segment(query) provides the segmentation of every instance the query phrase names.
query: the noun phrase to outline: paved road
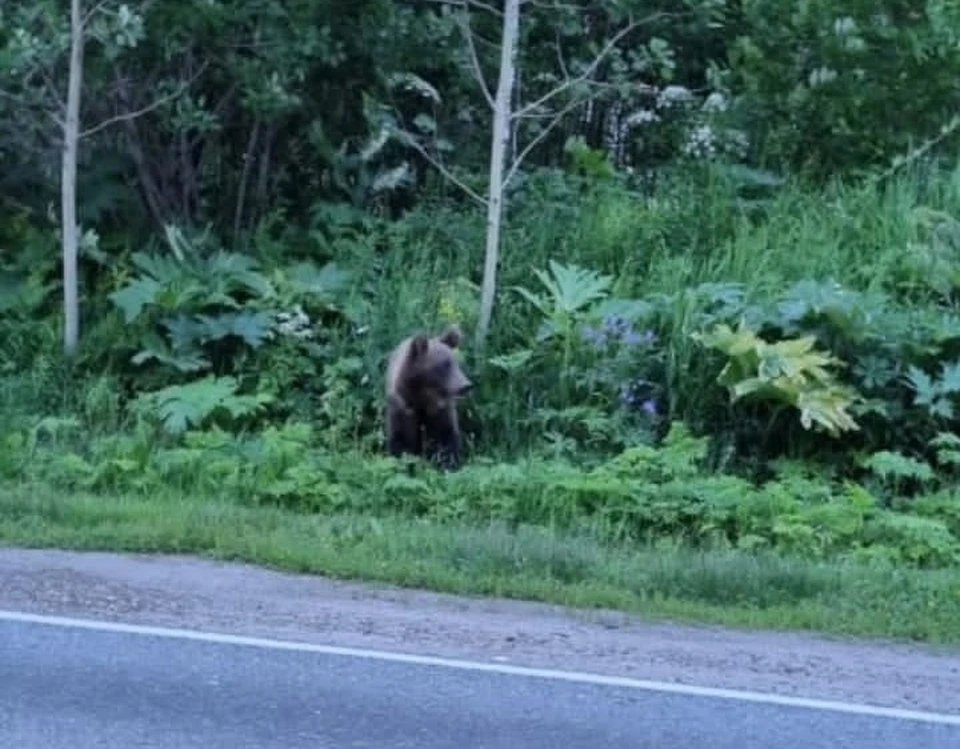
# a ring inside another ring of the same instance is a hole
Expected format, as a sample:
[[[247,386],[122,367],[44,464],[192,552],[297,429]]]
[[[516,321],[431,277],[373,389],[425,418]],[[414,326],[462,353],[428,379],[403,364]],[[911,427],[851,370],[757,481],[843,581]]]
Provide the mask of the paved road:
[[[312,649],[288,650],[224,641],[206,641],[131,631],[111,631],[0,618],[0,746],[21,749],[126,749],[153,747],[184,749],[272,749],[372,747],[547,749],[679,747],[686,749],[878,749],[955,749],[960,746],[960,726],[633,688],[321,652]]]
[[[502,663],[546,669],[563,669],[604,675],[831,700],[960,715],[960,649],[821,637],[809,634],[762,632],[650,622],[612,611],[578,611],[520,601],[469,598],[275,572],[249,565],[182,557],[0,548],[0,609],[291,640],[310,643]]]

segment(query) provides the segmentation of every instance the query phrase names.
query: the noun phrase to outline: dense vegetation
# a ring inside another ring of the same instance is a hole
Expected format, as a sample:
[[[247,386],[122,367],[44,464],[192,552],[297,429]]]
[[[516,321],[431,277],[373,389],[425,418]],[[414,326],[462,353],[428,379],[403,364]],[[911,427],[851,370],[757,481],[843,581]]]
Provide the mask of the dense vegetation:
[[[789,7],[776,0],[608,0],[523,3],[514,108],[529,115],[515,120],[508,160],[532,144],[508,186],[493,329],[483,347],[472,346],[484,260],[491,112],[485,97],[496,87],[501,21],[488,5],[458,2],[372,0],[88,2],[77,188],[80,229],[80,345],[64,355],[60,171],[70,32],[67,4],[44,0],[0,9],[0,482],[0,539],[24,543],[204,550],[321,570],[453,587],[611,603],[689,612],[694,603],[782,612],[768,620],[921,636],[959,637],[960,564],[960,163],[960,5],[930,0],[820,0]],[[423,467],[412,478],[382,452],[384,357],[401,337],[418,328],[435,331],[456,320],[468,335],[461,362],[479,387],[462,406],[468,465],[449,475]],[[823,616],[783,613],[819,600]]]

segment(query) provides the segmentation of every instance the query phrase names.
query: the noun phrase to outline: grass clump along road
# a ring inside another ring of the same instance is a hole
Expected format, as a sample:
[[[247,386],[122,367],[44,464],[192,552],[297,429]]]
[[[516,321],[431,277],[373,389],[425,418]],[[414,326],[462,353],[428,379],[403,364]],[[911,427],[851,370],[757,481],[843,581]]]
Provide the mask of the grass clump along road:
[[[244,13],[181,17],[169,2],[91,22],[83,96],[78,190],[80,335],[78,350],[65,356],[59,171],[39,167],[60,161],[46,77],[65,58],[56,47],[25,43],[60,22],[42,10],[12,10],[0,42],[0,169],[0,543],[84,548],[197,552],[302,570],[465,592],[509,595],[720,622],[960,642],[960,172],[955,159],[957,54],[955,8],[881,25],[882,3],[857,16],[828,2],[789,19],[771,2],[730,11],[713,2],[682,22],[665,12],[632,30],[619,3],[549,6],[523,4],[520,95],[556,107],[558,128],[536,107],[523,108],[507,150],[527,159],[509,173],[492,327],[482,349],[476,347],[487,230],[484,202],[491,122],[454,18],[433,7],[369,0],[363,13],[305,3],[283,14],[259,13],[254,34]],[[460,363],[477,387],[461,406],[466,465],[454,474],[419,466],[413,476],[383,451],[383,373],[390,348],[416,330],[437,334],[450,322],[465,331]],[[558,62],[596,77],[590,108],[577,99],[591,87],[569,86],[548,97]],[[588,65],[600,43],[582,28],[611,33],[611,64]],[[500,52],[474,44],[480,67],[495,81]],[[889,66],[890,49],[910,49],[909,64]],[[162,89],[170,101],[138,100]]]
[[[884,562],[823,561],[762,552],[694,550],[681,543],[649,545],[603,543],[590,535],[552,531],[536,525],[480,524],[430,521],[397,514],[348,514],[341,512],[305,515],[280,508],[244,505],[227,498],[194,497],[170,491],[153,495],[66,493],[26,485],[0,493],[0,539],[17,546],[129,552],[196,553],[224,560],[254,562],[282,570],[419,587],[459,594],[504,596],[590,608],[614,608],[646,617],[776,629],[795,629],[951,643],[957,643],[960,576],[955,570],[919,571]]]

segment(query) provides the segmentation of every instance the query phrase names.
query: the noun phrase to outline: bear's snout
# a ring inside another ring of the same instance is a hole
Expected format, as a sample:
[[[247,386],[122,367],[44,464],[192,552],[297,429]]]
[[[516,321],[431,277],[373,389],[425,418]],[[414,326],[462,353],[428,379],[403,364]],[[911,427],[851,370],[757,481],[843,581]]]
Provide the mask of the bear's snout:
[[[449,390],[456,396],[461,396],[465,395],[473,389],[474,383],[461,372],[458,372]]]

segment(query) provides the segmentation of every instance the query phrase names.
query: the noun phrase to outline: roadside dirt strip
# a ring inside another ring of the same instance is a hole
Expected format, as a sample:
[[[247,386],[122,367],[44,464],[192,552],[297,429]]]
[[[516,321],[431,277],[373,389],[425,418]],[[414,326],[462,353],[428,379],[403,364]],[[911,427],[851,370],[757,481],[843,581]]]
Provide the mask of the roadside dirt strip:
[[[128,555],[0,548],[0,609],[5,610],[278,639],[615,676],[944,713],[960,714],[960,650],[821,637],[803,634],[755,632],[683,625],[643,623],[639,618],[608,611],[577,611],[524,602],[460,597],[281,573],[247,565],[222,563],[189,557]]]

